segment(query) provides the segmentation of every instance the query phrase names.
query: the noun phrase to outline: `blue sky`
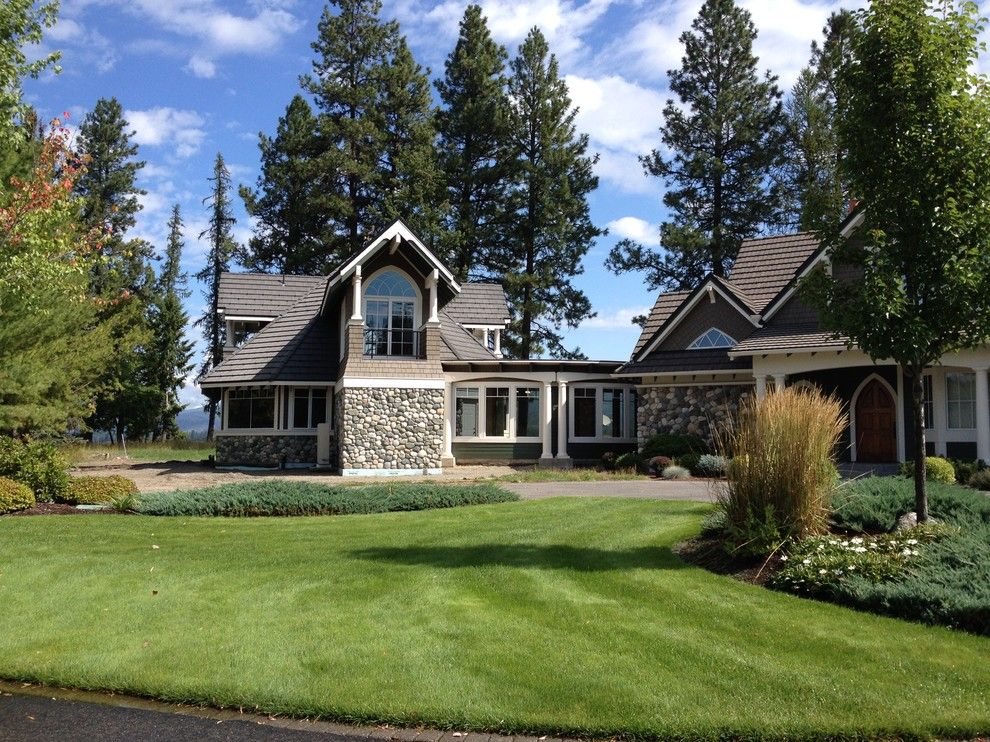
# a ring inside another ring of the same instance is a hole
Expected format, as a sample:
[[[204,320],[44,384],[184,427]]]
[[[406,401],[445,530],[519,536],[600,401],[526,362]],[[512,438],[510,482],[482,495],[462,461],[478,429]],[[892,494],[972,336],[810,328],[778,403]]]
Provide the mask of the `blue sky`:
[[[98,98],[115,96],[122,102],[146,163],[140,182],[146,191],[136,233],[162,248],[169,208],[178,201],[186,223],[184,267],[191,275],[202,265],[205,249],[198,236],[206,225],[207,180],[215,154],[222,150],[236,184],[254,184],[258,167],[257,132],[271,133],[290,98],[299,91],[298,76],[311,70],[311,48],[323,3],[306,0],[63,0],[59,24],[47,34],[44,49],[61,48],[63,73],[26,82],[26,96],[47,118],[68,110],[75,125]],[[549,39],[578,107],[578,129],[589,134],[593,151],[599,152],[600,187],[591,199],[593,221],[610,231],[587,256],[578,285],[587,292],[598,315],[564,336],[566,344],[579,345],[591,358],[620,359],[627,357],[638,333],[628,320],[651,306],[655,298],[637,275],[617,277],[604,270],[603,261],[615,240],[627,236],[655,243],[661,212],[662,183],[645,177],[635,157],[658,145],[661,106],[668,95],[665,71],[678,65],[682,51],[677,38],[695,16],[702,0],[492,0],[482,3],[494,35],[512,54],[531,26],[538,25]],[[810,42],[817,37],[829,13],[843,4],[826,0],[742,0],[760,31],[755,50],[787,90],[808,59]],[[383,16],[397,18],[418,60],[437,77],[455,40],[465,1],[384,0]],[[193,282],[188,308],[194,318],[203,312],[202,288]],[[237,197],[237,239],[245,241],[251,229]],[[182,396],[188,403],[201,400],[191,382]]]

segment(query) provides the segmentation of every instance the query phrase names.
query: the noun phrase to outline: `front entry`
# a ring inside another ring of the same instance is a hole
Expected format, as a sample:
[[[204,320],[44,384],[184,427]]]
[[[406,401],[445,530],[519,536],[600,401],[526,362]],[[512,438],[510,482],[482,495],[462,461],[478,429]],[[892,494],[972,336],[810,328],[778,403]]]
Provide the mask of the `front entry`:
[[[860,391],[855,408],[856,442],[856,458],[858,462],[871,463],[887,463],[896,461],[896,402],[885,386],[878,380],[874,378]]]

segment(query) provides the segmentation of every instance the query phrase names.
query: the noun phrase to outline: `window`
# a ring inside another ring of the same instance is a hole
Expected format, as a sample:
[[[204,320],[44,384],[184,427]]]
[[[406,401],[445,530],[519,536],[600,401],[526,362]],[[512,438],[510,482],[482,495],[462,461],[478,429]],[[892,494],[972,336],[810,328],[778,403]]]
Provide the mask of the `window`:
[[[486,417],[485,430],[486,436],[495,437],[505,437],[508,427],[509,387],[487,387],[486,392],[486,407],[485,411]]]
[[[573,437],[578,438],[597,438],[596,414],[597,388],[578,387],[573,390]]]
[[[933,380],[931,375],[924,375],[923,380],[924,395],[923,398],[923,411],[925,428],[930,430],[934,428],[934,411],[933,388]]]
[[[717,328],[711,328],[688,346],[689,349],[700,349],[723,348],[731,347],[736,344],[735,340]]]
[[[275,425],[275,391],[273,387],[246,389],[230,389],[227,394],[227,429],[248,429],[255,428],[272,429]]]
[[[365,335],[365,356],[416,356],[415,309],[416,291],[407,279],[395,270],[385,270],[370,281],[365,289],[364,309],[365,323],[368,330]]]
[[[228,345],[239,348],[258,332],[268,324],[266,321],[228,321]]]
[[[972,429],[976,427],[975,391],[975,373],[946,373],[946,384],[948,427],[952,429]]]
[[[292,427],[302,429],[314,429],[320,424],[327,422],[327,390],[323,388],[294,388],[293,393],[293,408]]]
[[[476,437],[479,433],[479,388],[456,388],[455,393],[455,435],[461,437]]]
[[[517,437],[540,437],[540,389],[536,387],[517,387],[516,392],[516,411],[515,416]]]
[[[623,409],[625,401],[624,389],[604,388],[603,392],[602,413],[602,438],[624,438],[624,418]]]

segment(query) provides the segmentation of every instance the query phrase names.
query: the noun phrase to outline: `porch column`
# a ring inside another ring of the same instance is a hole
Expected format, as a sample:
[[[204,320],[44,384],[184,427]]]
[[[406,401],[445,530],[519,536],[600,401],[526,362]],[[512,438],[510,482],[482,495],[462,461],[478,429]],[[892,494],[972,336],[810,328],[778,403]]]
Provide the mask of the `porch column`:
[[[541,459],[547,460],[553,458],[552,447],[552,386],[550,382],[544,382],[542,390],[542,450]]]
[[[435,268],[430,275],[427,283],[430,293],[429,299],[430,301],[430,309],[429,322],[439,322],[438,311],[438,286],[439,272]]]
[[[784,389],[786,384],[786,374],[778,373],[773,375],[774,381],[774,386],[776,391]]]
[[[976,395],[977,458],[990,463],[990,391],[988,385],[987,367],[974,368],[976,376]]]
[[[767,375],[755,375],[755,392],[757,400],[761,400],[766,397],[767,387]]]
[[[352,303],[353,303],[351,320],[362,321],[362,302],[361,298],[362,292],[362,278],[361,267],[359,264],[355,269],[353,280],[353,294]]]
[[[496,357],[502,357],[501,348],[501,329],[494,329],[494,348],[493,352]]]
[[[558,427],[558,451],[556,458],[562,460],[569,460],[570,458],[567,452],[567,431],[568,427],[567,418],[567,381],[560,380],[558,383],[558,413],[557,417]]]

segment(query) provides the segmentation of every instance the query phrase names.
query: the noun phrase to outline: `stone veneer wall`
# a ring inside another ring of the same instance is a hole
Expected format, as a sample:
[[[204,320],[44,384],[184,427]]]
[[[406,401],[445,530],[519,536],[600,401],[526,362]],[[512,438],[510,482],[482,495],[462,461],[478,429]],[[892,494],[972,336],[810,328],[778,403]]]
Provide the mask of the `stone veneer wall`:
[[[421,389],[344,387],[338,400],[340,441],[340,468],[345,473],[350,470],[424,470],[440,468],[443,448],[444,422],[444,394],[442,389]]]
[[[637,435],[640,446],[648,438],[658,433],[689,434],[698,436],[712,444],[712,426],[736,413],[742,399],[753,393],[752,387],[744,385],[708,386],[690,386],[648,387],[640,389],[638,400],[637,419]]]
[[[278,467],[283,461],[287,464],[317,464],[317,437],[313,435],[280,435],[276,434],[258,435],[228,435],[218,434],[216,438],[217,462],[219,466],[241,466]]]

